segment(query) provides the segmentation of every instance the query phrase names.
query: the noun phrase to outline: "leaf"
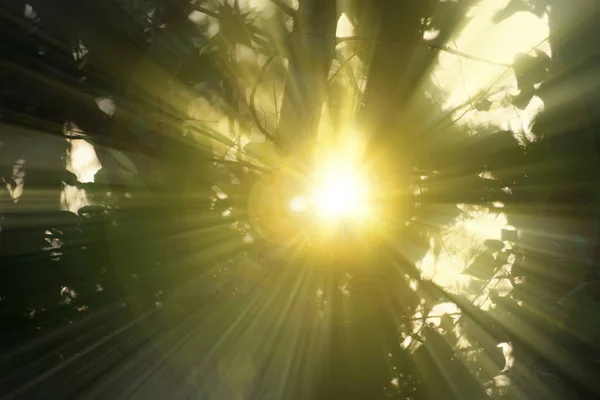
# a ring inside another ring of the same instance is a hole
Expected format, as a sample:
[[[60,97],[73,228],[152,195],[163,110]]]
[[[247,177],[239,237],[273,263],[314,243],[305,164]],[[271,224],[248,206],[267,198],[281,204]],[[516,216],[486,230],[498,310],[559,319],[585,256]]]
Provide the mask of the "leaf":
[[[22,184],[18,184],[11,190],[10,191],[11,196],[15,201],[19,199],[22,195],[24,190],[24,185]]]
[[[126,172],[132,175],[136,175],[138,171],[134,163],[124,154],[120,150],[110,149],[108,151],[110,154]]]
[[[219,9],[219,16],[220,34],[229,45],[242,44],[250,47],[252,45],[250,36],[248,31],[246,28],[245,16],[248,14],[242,14],[238,8],[225,3]]]
[[[80,186],[80,182],[78,180],[76,175],[70,171],[64,169],[63,174],[62,181],[66,184],[71,186],[78,187]]]
[[[475,104],[474,108],[479,111],[489,111],[491,107],[492,103],[492,102],[486,99],[483,100]]]
[[[470,293],[479,295],[486,284],[486,282],[481,280],[475,279],[471,279],[466,290]]]
[[[543,68],[547,71],[552,67],[552,60],[550,56],[546,53],[543,51],[539,49],[535,49],[534,51],[536,55],[536,60],[539,66]]]
[[[484,241],[484,245],[493,252],[497,252],[503,249],[504,248],[504,244],[502,241],[498,240],[493,240],[489,239]]]
[[[489,252],[485,252],[485,253],[478,255],[473,262],[467,267],[463,273],[474,277],[478,279],[485,280],[489,280],[493,275],[496,269],[496,263],[494,258]]]
[[[513,368],[515,360],[513,353],[513,348],[512,344],[505,342],[497,344],[497,347],[502,349],[503,354],[505,361],[505,366],[502,372],[506,372]]]
[[[535,56],[519,53],[514,58],[513,68],[520,93],[512,98],[512,104],[520,109],[524,109],[529,103],[535,92],[534,85],[542,82],[549,78],[549,72],[552,63],[550,57],[542,51],[535,49]]]
[[[509,396],[511,384],[511,379],[509,375],[504,373],[498,375],[493,378],[493,398],[497,398]]]
[[[520,93],[515,96],[511,96],[511,104],[513,105],[520,110],[524,110],[528,105],[533,97],[533,90],[529,89],[531,90],[521,91],[520,92]]]
[[[108,210],[103,206],[93,205],[90,205],[79,208],[76,213],[81,216],[95,216],[100,215],[106,212]]]
[[[108,183],[108,178],[105,170],[103,169],[105,168],[101,168],[95,173],[93,182],[96,183],[103,184]]]
[[[518,242],[519,238],[517,229],[503,229],[501,235],[501,240],[504,241]]]
[[[27,4],[25,6],[24,14],[24,18],[36,23],[40,21],[40,19],[38,15],[31,5]]]
[[[440,319],[440,324],[439,326],[448,333],[453,331],[454,327],[454,321],[452,317],[447,313],[445,313]]]
[[[223,194],[224,194],[228,197],[235,197],[236,195],[240,190],[240,185],[226,182],[220,182],[215,185]]]
[[[508,263],[508,259],[512,252],[508,251],[500,251],[496,256],[496,261],[498,265],[504,265]]]
[[[505,20],[509,18],[517,12],[526,11],[530,10],[526,3],[522,0],[511,0],[504,8],[493,15],[492,20],[493,23],[496,24],[500,23]]]
[[[114,100],[110,98],[106,97],[101,97],[96,99],[96,103],[99,109],[105,114],[112,117],[115,113],[116,109],[116,104]]]
[[[56,211],[44,213],[43,220],[44,225],[50,228],[59,228],[71,226],[75,224],[77,219],[77,214],[73,213],[69,211],[62,210],[60,211]]]
[[[420,291],[423,293],[423,297],[431,306],[447,300],[443,293],[437,287],[435,283],[430,280],[422,280],[419,284]]]
[[[533,7],[531,11],[533,14],[540,18],[543,18],[547,11],[549,2],[546,0],[533,0]]]
[[[525,275],[524,257],[520,254],[515,254],[515,258],[513,263],[511,267],[511,275],[513,278],[516,277],[520,277]]]
[[[548,55],[540,50],[536,50],[536,56],[519,53],[514,57],[513,68],[517,80],[518,88],[521,90],[527,90],[534,85],[542,82],[549,77],[549,69],[551,65],[551,61]]]

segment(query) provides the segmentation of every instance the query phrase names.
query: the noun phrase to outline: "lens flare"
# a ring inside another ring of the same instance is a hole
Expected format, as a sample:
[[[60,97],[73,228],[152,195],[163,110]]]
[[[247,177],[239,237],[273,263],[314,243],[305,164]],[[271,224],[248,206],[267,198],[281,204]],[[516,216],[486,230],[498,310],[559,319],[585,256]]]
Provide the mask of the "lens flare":
[[[318,174],[316,184],[313,191],[311,200],[316,213],[321,217],[326,218],[340,219],[345,218],[358,218],[366,215],[368,208],[368,186],[366,181],[360,173],[347,166],[329,166]]]
[[[296,213],[303,213],[307,211],[309,204],[308,206],[308,201],[306,197],[302,195],[298,195],[294,197],[290,200],[289,206],[290,210]]]
[[[351,219],[355,220],[367,217],[369,210],[369,186],[366,177],[355,169],[343,164],[333,164],[314,170],[312,183],[306,194],[299,194],[290,199],[288,206],[293,213],[300,214],[308,213],[320,219],[331,220]]]

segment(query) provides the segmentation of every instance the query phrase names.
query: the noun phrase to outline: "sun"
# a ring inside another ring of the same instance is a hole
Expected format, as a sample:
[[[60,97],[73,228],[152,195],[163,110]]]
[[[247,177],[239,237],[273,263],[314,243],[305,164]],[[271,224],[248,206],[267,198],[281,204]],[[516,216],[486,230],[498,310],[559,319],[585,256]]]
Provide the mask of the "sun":
[[[365,215],[368,207],[368,186],[366,180],[360,173],[349,166],[345,165],[331,165],[318,173],[316,184],[311,195],[311,201],[317,214],[324,218],[342,219],[351,218],[357,218]]]
[[[333,163],[316,170],[313,177],[311,186],[307,195],[298,195],[291,199],[289,207],[293,212],[302,213],[309,211],[318,218],[328,220],[355,219],[364,218],[369,212],[369,186],[365,175],[350,165]]]

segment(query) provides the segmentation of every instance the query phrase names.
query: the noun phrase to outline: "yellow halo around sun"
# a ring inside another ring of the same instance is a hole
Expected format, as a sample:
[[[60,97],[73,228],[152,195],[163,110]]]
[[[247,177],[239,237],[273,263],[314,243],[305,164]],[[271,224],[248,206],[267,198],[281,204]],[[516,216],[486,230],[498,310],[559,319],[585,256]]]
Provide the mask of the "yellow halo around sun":
[[[364,164],[364,156],[365,146],[364,137],[357,130],[346,127],[336,131],[329,126],[326,122],[322,122],[319,134],[319,144],[315,149],[313,164],[307,177],[307,184],[304,188],[304,192],[292,198],[289,204],[289,209],[293,212],[299,214],[308,214],[327,225],[334,222],[343,220],[349,222],[363,222],[370,216],[372,209],[372,184],[367,177],[369,176]]]
[[[364,175],[347,164],[331,163],[323,167],[316,169],[313,174],[312,184],[306,195],[298,195],[292,198],[289,204],[290,210],[296,213],[309,212],[320,219],[331,220],[351,219],[356,220],[366,217],[370,211],[369,196],[369,185]]]

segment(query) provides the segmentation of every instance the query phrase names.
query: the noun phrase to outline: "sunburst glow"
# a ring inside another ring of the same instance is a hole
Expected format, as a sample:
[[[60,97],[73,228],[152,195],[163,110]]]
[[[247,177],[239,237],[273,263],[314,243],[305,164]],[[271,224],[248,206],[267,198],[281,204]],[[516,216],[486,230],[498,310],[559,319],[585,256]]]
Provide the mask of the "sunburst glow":
[[[322,217],[338,219],[345,218],[355,218],[365,216],[368,211],[368,185],[365,178],[358,172],[348,166],[342,165],[332,165],[319,172],[317,177],[317,181],[312,193],[311,200],[317,214]]]
[[[370,198],[370,187],[365,175],[348,165],[334,163],[315,171],[312,185],[306,195],[296,195],[289,201],[289,209],[293,212],[299,214],[308,212],[323,220],[360,219],[366,217],[371,209]]]

